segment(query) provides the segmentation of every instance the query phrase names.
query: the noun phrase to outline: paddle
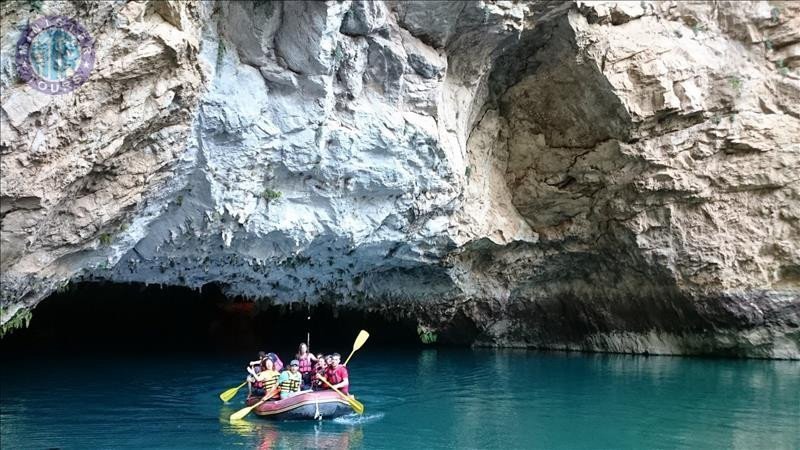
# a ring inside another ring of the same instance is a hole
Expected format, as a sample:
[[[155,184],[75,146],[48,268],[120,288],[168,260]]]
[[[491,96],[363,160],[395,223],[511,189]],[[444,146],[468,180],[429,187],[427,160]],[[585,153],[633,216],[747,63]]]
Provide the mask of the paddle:
[[[354,343],[353,348],[351,353],[345,361],[343,365],[346,366],[349,361],[355,352],[362,347],[369,337],[369,333],[365,330],[361,330],[356,339]]]
[[[277,391],[278,387],[276,386],[265,395],[260,401],[256,403],[251,406],[246,407],[234,413],[229,417],[229,421],[235,421],[240,420],[250,413],[251,411],[259,406],[269,399],[273,397]]]
[[[328,387],[332,389],[348,402],[355,412],[359,414],[363,414],[364,410],[364,405],[359,402],[353,398],[343,393],[328,382],[325,378],[318,374],[317,378],[324,382]]]
[[[238,390],[245,386],[247,384],[247,380],[240,385],[236,387],[232,388],[229,389],[220,394],[219,397],[223,402],[227,402],[233,398],[238,392]]]

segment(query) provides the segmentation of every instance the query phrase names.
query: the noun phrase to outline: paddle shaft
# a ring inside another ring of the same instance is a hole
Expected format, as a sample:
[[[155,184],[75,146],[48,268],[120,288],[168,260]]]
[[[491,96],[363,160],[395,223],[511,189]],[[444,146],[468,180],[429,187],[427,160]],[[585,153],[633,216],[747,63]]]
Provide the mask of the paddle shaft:
[[[357,349],[354,348],[351,352],[350,354],[343,364],[345,367],[353,355],[355,353]]]

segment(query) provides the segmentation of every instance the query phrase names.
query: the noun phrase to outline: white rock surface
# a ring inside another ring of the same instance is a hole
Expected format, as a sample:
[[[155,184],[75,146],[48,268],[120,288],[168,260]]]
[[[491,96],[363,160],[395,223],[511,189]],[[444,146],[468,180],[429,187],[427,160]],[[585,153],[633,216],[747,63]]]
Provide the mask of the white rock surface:
[[[97,38],[97,66],[89,82],[72,96],[46,97],[13,80],[13,67],[2,66],[2,323],[34,305],[55,287],[73,278],[201,286],[217,282],[227,294],[275,302],[328,302],[416,317],[422,329],[439,331],[440,339],[478,344],[624,352],[729,354],[739,356],[800,358],[800,78],[800,8],[792,3],[578,2],[574,3],[460,2],[239,2],[101,4],[90,9],[45,1],[46,13],[75,13]],[[22,23],[33,13],[4,4],[3,26]],[[3,59],[12,52],[17,33],[2,36]]]

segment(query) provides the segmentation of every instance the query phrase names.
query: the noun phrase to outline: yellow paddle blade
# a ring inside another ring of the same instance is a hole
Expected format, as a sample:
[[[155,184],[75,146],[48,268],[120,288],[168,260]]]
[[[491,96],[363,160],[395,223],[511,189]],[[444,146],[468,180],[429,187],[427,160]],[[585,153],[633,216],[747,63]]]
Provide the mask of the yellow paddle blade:
[[[369,333],[365,330],[361,330],[355,341],[353,346],[353,350],[355,351],[361,348],[367,340],[369,337]]]
[[[343,393],[338,389],[332,385],[324,378],[317,377],[322,381],[330,388],[338,394],[345,400],[346,400],[353,410],[359,414],[363,414],[364,410],[364,405],[362,404],[354,398],[347,395]]]
[[[363,414],[364,412],[364,405],[358,401],[353,398],[349,398],[348,402],[353,409],[353,410],[359,414]]]
[[[247,382],[245,380],[245,382],[238,386],[227,390],[220,394],[219,397],[223,402],[227,402],[233,398],[238,392],[238,390],[245,386]]]
[[[369,337],[369,333],[365,330],[361,330],[356,339],[353,346],[353,349],[348,357],[345,361],[343,365],[347,365],[354,353],[362,347]]]
[[[235,421],[240,420],[250,413],[254,408],[260,404],[261,403],[258,403],[252,406],[246,407],[232,414],[229,418],[230,421]]]

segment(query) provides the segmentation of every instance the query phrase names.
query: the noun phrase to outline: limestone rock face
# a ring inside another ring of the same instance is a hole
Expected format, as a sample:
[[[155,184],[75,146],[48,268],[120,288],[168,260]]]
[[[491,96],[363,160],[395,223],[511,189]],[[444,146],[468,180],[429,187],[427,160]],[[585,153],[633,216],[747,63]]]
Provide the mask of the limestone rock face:
[[[76,15],[97,39],[97,65],[89,81],[73,95],[49,98],[16,81],[9,60],[22,23],[37,13],[3,3],[2,70],[2,320],[5,324],[71,278],[172,284],[198,287],[215,282],[228,294],[281,303],[324,301],[418,319],[420,330],[451,342],[582,350],[800,358],[800,7],[795,3],[577,2],[175,2],[86,5],[44,2],[45,13]]]

